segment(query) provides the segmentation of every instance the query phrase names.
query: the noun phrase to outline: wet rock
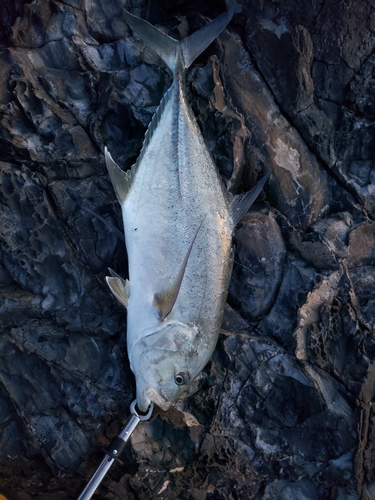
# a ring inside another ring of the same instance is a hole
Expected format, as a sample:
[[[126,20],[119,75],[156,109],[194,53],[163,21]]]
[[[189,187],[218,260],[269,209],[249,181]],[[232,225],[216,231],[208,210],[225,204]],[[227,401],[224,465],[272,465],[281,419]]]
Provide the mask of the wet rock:
[[[373,402],[375,344],[374,339],[374,115],[374,6],[367,0],[341,2],[243,2],[227,30],[194,63],[187,76],[187,92],[204,137],[230,193],[246,192],[266,171],[272,174],[261,198],[235,234],[237,253],[221,337],[212,359],[185,397],[168,412],[155,411],[152,421],[139,425],[123,455],[126,467],[115,464],[98,491],[97,498],[229,500],[234,498],[373,499],[374,481],[371,451],[375,440]],[[19,500],[76,498],[102,458],[97,445],[107,446],[123,426],[135,391],[126,353],[126,314],[106,290],[105,277],[109,265],[126,278],[127,268],[120,209],[108,178],[102,153],[105,144],[125,170],[137,159],[146,128],[172,78],[165,66],[128,28],[122,16],[123,2],[57,0],[26,2],[19,0],[0,7],[0,151],[0,491],[9,491]],[[185,36],[225,10],[226,4],[136,1],[127,7],[174,36]]]
[[[30,171],[26,166],[20,168],[10,164],[2,164],[2,201],[4,209],[1,225],[2,249],[7,255],[6,263],[7,269],[13,280],[36,295],[43,295],[46,302],[45,307],[51,308],[54,302],[56,308],[61,308],[61,301],[68,305],[76,301],[82,293],[82,279],[68,261],[69,246],[62,247],[59,235],[59,229],[45,190],[46,180],[40,173]],[[56,273],[63,274],[62,279],[56,282]],[[44,274],[44,280],[40,279]]]
[[[375,224],[371,222],[362,224],[351,231],[349,239],[349,248],[348,265],[351,267],[355,267],[360,265],[369,266],[367,265],[373,266],[375,263]]]
[[[299,310],[298,321],[298,326],[295,332],[296,342],[297,342],[296,351],[297,358],[302,359],[308,359],[307,352],[307,333],[309,329],[314,323],[320,319],[320,312],[321,308],[330,306],[338,294],[337,288],[341,277],[341,273],[337,271],[324,278],[321,282],[316,285],[312,291],[308,293],[305,303]]]
[[[116,357],[116,348],[111,351],[111,346],[102,339],[73,333],[68,336],[62,331],[47,322],[41,324],[34,321],[29,323],[26,328],[13,328],[10,332],[10,341],[29,354],[34,353],[40,358],[51,364],[57,363],[63,368],[70,372],[87,379],[104,388],[119,387],[120,383],[120,372]]]
[[[369,331],[373,331],[375,323],[374,307],[375,305],[373,293],[375,281],[375,271],[373,266],[358,266],[360,267],[351,268],[349,274],[353,285],[355,298],[354,301],[357,311],[360,315],[361,320],[365,322]],[[371,353],[369,357],[373,357]]]
[[[267,486],[264,496],[263,495],[262,500],[271,500],[276,498],[280,500],[285,500],[293,498],[297,498],[300,500],[317,500],[319,496],[317,489],[311,481],[304,479],[300,480],[295,482],[295,483],[284,480],[273,483]]]
[[[284,219],[278,219],[282,226],[284,236],[289,246],[298,253],[305,261],[310,263],[317,269],[321,271],[329,271],[338,269],[342,260],[348,256],[348,237],[353,225],[353,217],[347,212],[340,212],[332,216],[323,218],[311,226],[308,232],[302,233],[294,228]]]
[[[124,235],[117,225],[117,216],[108,197],[110,186],[108,182],[100,177],[81,180],[66,180],[54,181],[50,186],[50,192],[60,216],[66,224],[66,230],[71,240],[77,242],[80,252],[88,267],[96,274],[107,273],[107,268],[114,266],[116,255],[118,255],[119,265],[125,269],[126,257],[124,247]]]
[[[344,213],[340,213],[334,216],[319,220],[313,227],[314,231],[322,235],[324,242],[336,259],[341,259],[348,256],[348,250],[347,245],[349,233],[353,224],[352,216],[348,212]]]
[[[151,467],[141,467],[133,486],[142,498],[151,498],[154,491],[163,492],[169,498],[178,498],[181,486],[191,491],[193,484],[198,491],[229,498],[234,491],[239,497],[260,498],[272,498],[261,494],[262,486],[273,469],[284,468],[289,480],[284,480],[279,484],[285,486],[285,492],[295,491],[302,498],[319,498],[318,494],[325,494],[329,486],[315,482],[314,477],[325,470],[326,466],[339,458],[335,451],[335,444],[326,440],[327,434],[338,440],[346,439],[347,450],[352,450],[356,441],[343,424],[339,424],[340,430],[335,431],[340,418],[321,408],[320,397],[312,381],[291,356],[286,355],[278,345],[258,337],[242,335],[228,335],[224,341],[223,347],[230,360],[229,365],[215,353],[214,360],[217,367],[228,366],[225,379],[215,383],[221,385],[219,405],[213,419],[206,420],[200,416],[201,423],[207,426],[198,456],[186,457],[182,466],[172,462],[164,473],[160,466],[165,459],[170,461],[175,453],[172,446],[167,456],[161,455],[162,450],[145,439],[145,433],[157,432],[161,427],[160,417],[135,433],[133,439],[137,448],[143,443],[142,456],[147,456]],[[310,477],[299,483],[298,474]],[[269,485],[265,492],[271,492],[275,486]],[[284,459],[277,457],[281,447]],[[213,386],[209,393],[213,395],[216,390]],[[177,456],[188,452],[189,446]],[[345,460],[346,467],[351,463]],[[291,392],[294,396],[288,399]],[[342,477],[342,485],[346,484]]]
[[[288,255],[286,259],[283,277],[277,296],[274,301],[273,306],[269,313],[261,322],[259,326],[261,332],[265,335],[277,340],[282,345],[289,348],[294,348],[294,340],[291,334],[296,324],[298,312],[305,302],[308,293],[314,285],[316,277],[316,271],[303,261],[292,256]]]
[[[354,421],[353,410],[348,402],[339,392],[345,393],[344,388],[340,386],[337,382],[326,373],[315,366],[305,363],[304,366],[306,371],[314,382],[319,392],[323,397],[329,411],[342,420],[347,425],[348,429],[352,429]]]
[[[305,228],[324,215],[329,207],[329,200],[327,188],[327,178],[325,173],[321,168],[316,158],[308,149],[297,131],[290,124],[281,113],[274,99],[262,77],[256,72],[248,55],[235,36],[226,33],[221,36],[226,47],[222,68],[227,90],[236,108],[240,110],[248,127],[252,134],[251,145],[254,151],[254,161],[261,167],[265,167],[272,175],[270,183],[272,200],[280,211],[297,227]],[[242,92],[245,87],[247,92]]]
[[[113,1],[109,7],[107,3],[100,0],[89,1],[87,7],[87,14],[91,21],[88,26],[89,31],[94,38],[100,42],[106,41],[109,39],[116,39],[125,37],[128,30],[124,31],[124,24],[122,18],[122,13],[123,5],[119,0]]]
[[[310,490],[310,494],[315,491],[322,495],[324,490],[313,478],[319,470],[323,471],[322,464],[339,457],[323,436],[335,434],[335,420],[340,422],[340,429],[333,439],[347,439],[348,450],[353,450],[355,439],[338,417],[321,407],[320,396],[311,380],[298,364],[292,356],[288,356],[277,344],[256,336],[245,337],[231,335],[224,341],[224,349],[231,361],[223,385],[219,407],[202,447],[203,453],[208,455],[211,468],[220,467],[222,475],[229,474],[229,470],[238,471],[246,454],[252,465],[249,470],[233,476],[232,491],[237,491],[240,497],[251,492],[250,482],[254,485],[250,498],[263,498],[258,489],[273,468],[284,468],[284,478],[293,483],[291,490],[295,489],[301,494],[306,491],[303,484],[298,486],[298,474],[303,475],[315,483]],[[279,457],[280,448],[284,458]],[[289,393],[294,396],[289,399]]]
[[[206,143],[211,150],[218,169],[225,182],[229,192],[235,193],[243,182],[248,190],[246,175],[248,168],[251,133],[247,126],[243,115],[226,95],[225,88],[222,81],[221,66],[217,56],[213,54],[205,67],[193,69],[190,75],[192,91],[197,95],[195,104],[193,100],[194,111],[204,135]],[[210,99],[211,107],[207,109],[207,98]],[[220,122],[214,117],[220,115]]]
[[[244,319],[240,314],[227,303],[225,307],[222,328],[224,330],[240,332],[245,330],[245,331],[249,329],[249,322]]]
[[[284,263],[286,252],[280,230],[271,212],[265,214],[258,212],[252,212],[241,221],[242,226],[235,234],[234,241],[236,252],[233,271],[233,277],[229,292],[229,301],[238,308],[244,317],[248,319],[257,319],[268,312],[274,301],[281,282],[284,269]]]
[[[373,157],[370,151],[374,133],[372,119],[372,83],[373,59],[371,55],[374,45],[373,7],[364,0],[359,3],[348,3],[338,9],[334,2],[327,2],[321,9],[317,2],[308,7],[299,5],[295,2],[282,6],[266,1],[262,6],[249,4],[247,8],[248,44],[264,77],[271,88],[281,108],[288,116],[310,146],[328,166],[332,166],[347,183],[351,185],[371,213],[374,209],[372,181]]]
[[[52,463],[63,469],[89,451],[90,444],[86,435],[80,428],[75,419],[57,405],[62,396],[59,381],[52,377],[46,365],[31,355],[26,358],[15,347],[2,339],[2,369],[0,373],[1,381],[7,391],[11,396],[12,402],[28,423],[29,431],[33,437],[41,443],[41,450],[48,462],[52,458]],[[27,373],[33,373],[31,380]],[[74,434],[76,440],[71,439]]]
[[[183,463],[191,462],[194,457],[195,445],[192,440],[188,445],[189,437],[189,426],[184,422],[178,425],[165,421],[159,417],[155,419],[152,423],[147,423],[135,432],[132,437],[132,446],[139,460],[146,456],[149,458],[151,466],[163,469],[165,468],[172,469]],[[167,442],[167,452],[165,449],[165,443]],[[159,442],[160,447],[154,445]]]

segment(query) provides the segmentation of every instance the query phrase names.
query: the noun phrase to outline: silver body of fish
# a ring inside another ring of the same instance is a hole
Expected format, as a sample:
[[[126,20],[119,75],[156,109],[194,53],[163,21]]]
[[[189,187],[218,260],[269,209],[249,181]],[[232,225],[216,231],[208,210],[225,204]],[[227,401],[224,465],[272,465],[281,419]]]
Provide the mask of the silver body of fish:
[[[152,401],[166,411],[203,369],[215,349],[222,319],[232,267],[231,246],[234,225],[247,210],[264,185],[265,178],[249,193],[234,198],[230,204],[216,167],[206,146],[186,96],[183,72],[191,63],[227,25],[233,13],[229,11],[180,43],[169,37],[148,23],[126,12],[125,17],[130,26],[163,58],[174,74],[173,84],[164,97],[147,130],[143,147],[137,162],[128,172],[123,172],[115,163],[106,149],[106,161],[114,189],[121,204],[129,266],[129,281],[121,279],[113,270],[107,281],[114,294],[127,308],[127,341],[130,364],[136,378],[137,403],[140,410],[146,410]]]

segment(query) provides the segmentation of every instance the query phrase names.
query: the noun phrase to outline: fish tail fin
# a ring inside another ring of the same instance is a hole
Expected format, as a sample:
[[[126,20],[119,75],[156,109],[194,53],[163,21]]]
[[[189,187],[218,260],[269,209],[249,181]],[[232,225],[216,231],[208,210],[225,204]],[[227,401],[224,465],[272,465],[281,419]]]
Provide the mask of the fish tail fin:
[[[128,11],[124,10],[123,13],[126,21],[135,33],[151,48],[159,55],[174,73],[179,46],[179,41],[177,41],[146,21],[129,13]]]
[[[180,41],[174,39],[146,21],[135,16],[124,10],[124,15],[125,19],[134,32],[138,34],[147,45],[161,57],[174,74],[179,60],[179,57],[182,53],[185,68],[188,68],[192,63],[212,42],[225,28],[230,21],[234,13],[238,9],[236,3],[229,10],[218,17],[202,28],[185,39]]]
[[[180,42],[182,50],[185,66],[187,69],[199,55],[214,41],[225,28],[227,26],[237,9],[237,5],[235,3],[229,10],[219,16],[199,30],[195,32]]]

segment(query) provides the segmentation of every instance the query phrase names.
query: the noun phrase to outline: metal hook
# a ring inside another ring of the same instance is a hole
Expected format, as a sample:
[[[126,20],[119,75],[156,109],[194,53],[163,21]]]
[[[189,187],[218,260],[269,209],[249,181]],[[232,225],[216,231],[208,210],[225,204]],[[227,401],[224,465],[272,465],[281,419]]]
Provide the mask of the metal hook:
[[[106,455],[81,494],[78,498],[78,500],[90,500],[93,495],[111,466],[115,460],[118,460],[118,458],[123,451],[128,440],[140,421],[146,421],[151,417],[154,407],[154,403],[151,403],[146,415],[140,415],[136,410],[136,399],[131,403],[130,408],[131,416],[125,426],[117,437],[112,442],[107,450],[104,450]]]

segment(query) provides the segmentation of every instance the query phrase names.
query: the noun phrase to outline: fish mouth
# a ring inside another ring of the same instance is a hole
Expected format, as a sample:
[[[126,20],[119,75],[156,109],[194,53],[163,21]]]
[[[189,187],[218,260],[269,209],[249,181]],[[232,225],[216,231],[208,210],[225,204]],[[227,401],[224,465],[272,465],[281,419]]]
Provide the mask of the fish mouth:
[[[151,403],[151,400],[144,396],[138,393],[136,399],[138,408],[141,412],[146,413]]]
[[[169,403],[162,402],[164,401],[160,398],[158,398],[158,401],[153,400],[154,403],[158,406],[164,411],[165,411],[169,410],[172,405],[172,403],[168,402]]]
[[[164,411],[168,411],[172,404],[168,397],[161,392],[157,392],[154,388],[149,388],[143,391],[137,391],[137,404],[138,408],[142,411],[147,411],[151,402],[152,402],[159,407]]]
[[[158,392],[154,389],[150,388],[147,393],[151,400],[152,401],[164,411],[166,411],[170,408],[172,404],[169,399],[162,391]]]

